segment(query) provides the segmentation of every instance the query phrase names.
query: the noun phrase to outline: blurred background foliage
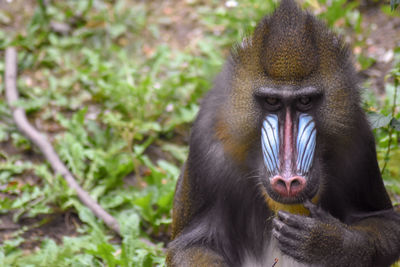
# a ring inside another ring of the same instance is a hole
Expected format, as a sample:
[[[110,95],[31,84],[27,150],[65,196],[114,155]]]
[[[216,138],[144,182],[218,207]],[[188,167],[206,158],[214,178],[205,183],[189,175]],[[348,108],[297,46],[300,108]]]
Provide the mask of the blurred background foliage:
[[[278,2],[270,0],[227,1],[205,0],[132,1],[126,0],[83,0],[79,1],[9,0],[0,2],[0,56],[4,56],[4,48],[11,45],[18,47],[18,86],[21,96],[18,105],[26,109],[31,122],[36,128],[47,134],[60,156],[85,190],[121,223],[122,237],[118,237],[93,216],[80,202],[61,177],[55,176],[38,150],[17,130],[5,100],[3,79],[0,84],[0,227],[0,266],[164,266],[165,245],[169,240],[172,201],[177,178],[188,151],[187,144],[191,124],[196,116],[202,96],[212,85],[212,80],[220,69],[232,45],[251,33],[259,20],[274,9]],[[398,206],[400,191],[399,109],[400,97],[400,38],[396,32],[400,24],[400,10],[391,11],[396,2],[381,4],[376,1],[318,0],[304,0],[302,5],[320,17],[351,44],[355,57],[354,61],[363,80],[364,107],[368,113],[376,136],[378,156],[385,183],[394,203]],[[1,78],[4,73],[4,63],[0,61]]]

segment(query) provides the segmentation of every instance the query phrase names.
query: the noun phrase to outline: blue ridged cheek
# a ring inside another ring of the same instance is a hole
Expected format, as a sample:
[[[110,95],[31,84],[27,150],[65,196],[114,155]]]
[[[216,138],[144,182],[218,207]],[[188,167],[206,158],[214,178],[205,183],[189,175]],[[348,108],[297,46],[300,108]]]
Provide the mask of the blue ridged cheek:
[[[301,114],[299,118],[297,138],[296,142],[297,152],[297,169],[300,173],[304,175],[308,173],[311,167],[313,162],[316,143],[316,131],[315,124],[311,116],[307,114]]]
[[[265,119],[262,126],[261,137],[262,150],[263,154],[264,163],[270,173],[274,174],[278,173],[279,167],[280,166],[279,161],[279,147],[278,120],[278,116],[275,114],[268,114]]]

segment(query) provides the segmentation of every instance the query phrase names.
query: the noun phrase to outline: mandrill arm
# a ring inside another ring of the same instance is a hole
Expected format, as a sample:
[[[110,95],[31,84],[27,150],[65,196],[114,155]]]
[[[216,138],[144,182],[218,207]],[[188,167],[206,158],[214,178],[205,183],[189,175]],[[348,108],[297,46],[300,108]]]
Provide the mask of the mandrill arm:
[[[319,207],[308,201],[304,205],[310,212],[310,217],[292,214],[282,211],[278,212],[277,216],[273,221],[273,235],[278,241],[278,245],[281,251],[299,261],[310,264],[321,264],[325,266],[388,266],[397,259],[392,256],[397,255],[400,250],[400,216],[396,215],[392,210],[382,211],[380,215],[374,215],[363,219],[351,225],[344,224]]]

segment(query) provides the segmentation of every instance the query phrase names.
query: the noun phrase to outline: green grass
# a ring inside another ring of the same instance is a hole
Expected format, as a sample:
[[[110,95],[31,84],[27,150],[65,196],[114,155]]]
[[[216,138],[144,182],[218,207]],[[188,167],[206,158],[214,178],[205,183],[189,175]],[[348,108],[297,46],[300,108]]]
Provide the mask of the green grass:
[[[156,2],[117,0],[52,1],[48,3],[38,0],[36,9],[29,23],[11,32],[0,29],[0,49],[14,44],[19,50],[18,65],[19,69],[18,88],[22,97],[18,105],[25,108],[31,121],[40,130],[47,133],[61,158],[84,188],[108,211],[119,220],[122,228],[121,241],[84,207],[61,177],[55,176],[47,163],[40,157],[40,153],[17,131],[4,98],[0,98],[0,141],[11,144],[12,149],[0,150],[0,214],[12,214],[15,221],[26,218],[35,218],[39,215],[72,212],[80,217],[75,236],[65,236],[58,245],[52,238],[39,239],[40,248],[25,250],[20,247],[30,239],[24,234],[35,228],[45,225],[46,220],[25,226],[8,236],[0,250],[0,266],[164,266],[164,242],[168,240],[171,220],[171,210],[175,183],[187,154],[187,140],[190,126],[199,108],[199,100],[212,85],[212,80],[221,67],[231,46],[253,30],[258,20],[276,5],[271,1],[259,0],[240,2],[238,7],[229,8],[221,1],[181,1],[182,7],[160,5]],[[384,176],[389,192],[400,194],[399,176],[400,156],[397,143],[399,130],[392,118],[399,120],[399,114],[390,115],[395,87],[388,82],[387,89],[388,93],[384,101],[378,102],[373,95],[367,95],[365,107],[381,116],[391,116],[389,121],[377,125],[376,134],[381,166],[388,161]],[[331,25],[342,18],[358,32],[361,15],[347,6],[346,13],[337,2],[320,15]],[[66,34],[55,32],[51,26],[55,21],[65,23],[71,28]],[[391,155],[385,156],[391,135]],[[175,34],[177,27],[184,32],[182,37]],[[397,68],[392,76],[398,79],[400,75]],[[0,61],[0,71],[3,76],[4,63]],[[0,91],[4,96],[4,87],[1,83]],[[197,30],[195,37],[190,34]]]

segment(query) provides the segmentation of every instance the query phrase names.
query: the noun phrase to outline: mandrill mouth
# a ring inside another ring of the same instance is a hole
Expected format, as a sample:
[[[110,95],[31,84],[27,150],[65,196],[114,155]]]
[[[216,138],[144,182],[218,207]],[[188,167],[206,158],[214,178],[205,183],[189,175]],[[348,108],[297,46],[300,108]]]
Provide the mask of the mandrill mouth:
[[[316,143],[316,129],[312,116],[302,113],[298,116],[297,127],[295,127],[289,111],[287,109],[284,121],[280,123],[278,116],[274,114],[267,115],[263,123],[262,128],[261,140],[264,164],[267,170],[269,184],[271,195],[275,195],[280,199],[293,199],[297,198],[307,191],[307,185],[311,168],[313,163]]]

